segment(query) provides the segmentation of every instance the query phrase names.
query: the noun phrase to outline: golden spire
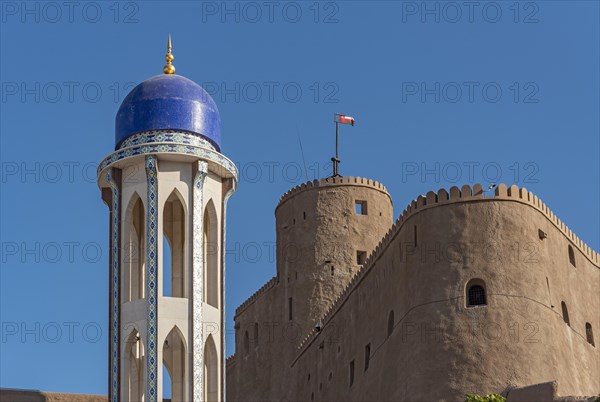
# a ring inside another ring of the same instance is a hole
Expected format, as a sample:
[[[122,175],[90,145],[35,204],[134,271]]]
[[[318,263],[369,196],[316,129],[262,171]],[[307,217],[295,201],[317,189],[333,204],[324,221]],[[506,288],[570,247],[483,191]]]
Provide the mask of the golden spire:
[[[173,56],[171,51],[172,47],[170,34],[169,33],[168,40],[168,50],[165,59],[167,63],[164,67],[163,70],[164,74],[174,74],[176,70],[174,66],[172,64],[173,59],[174,61],[174,56]]]

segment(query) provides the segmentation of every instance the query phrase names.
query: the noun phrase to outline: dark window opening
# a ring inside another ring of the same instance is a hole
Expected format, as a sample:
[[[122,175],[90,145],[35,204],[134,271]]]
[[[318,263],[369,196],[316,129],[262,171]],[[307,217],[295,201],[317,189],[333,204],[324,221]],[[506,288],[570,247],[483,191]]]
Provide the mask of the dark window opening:
[[[333,277],[334,273],[334,266],[331,266],[331,274]]]
[[[304,210],[303,215],[303,219],[306,220],[306,213]]]
[[[487,305],[487,301],[485,283],[480,279],[473,279],[469,281],[466,287],[467,290],[466,295],[466,303],[467,307],[471,307],[478,306]]]
[[[365,251],[357,251],[357,264],[359,265],[363,265],[366,261],[366,259],[367,255]]]
[[[593,335],[592,327],[590,323],[586,323],[585,327],[586,329],[586,334],[587,342],[589,343],[593,346],[595,346]]]
[[[563,300],[561,303],[562,310],[563,320],[566,324],[570,326],[570,321],[567,307],[565,302]]]
[[[571,245],[569,245],[568,248],[569,261],[572,266],[575,267],[576,267],[576,263],[574,251]]]
[[[359,215],[367,215],[367,201],[356,200],[355,203],[355,213]]]
[[[392,309],[389,314],[388,318],[387,333],[388,338],[393,333],[394,327],[394,312]]]
[[[350,388],[353,385],[354,381],[354,360],[350,362]]]
[[[371,351],[370,347],[370,343],[365,346],[365,357],[364,370],[365,372],[368,370],[370,361],[370,351]]]
[[[293,301],[291,297],[288,300],[288,310],[289,320],[292,321],[293,317]]]
[[[258,323],[254,323],[254,335],[253,342],[255,345],[256,348],[258,345],[258,337],[259,325]]]
[[[417,228],[416,224],[413,228],[414,242],[414,247],[417,247]]]

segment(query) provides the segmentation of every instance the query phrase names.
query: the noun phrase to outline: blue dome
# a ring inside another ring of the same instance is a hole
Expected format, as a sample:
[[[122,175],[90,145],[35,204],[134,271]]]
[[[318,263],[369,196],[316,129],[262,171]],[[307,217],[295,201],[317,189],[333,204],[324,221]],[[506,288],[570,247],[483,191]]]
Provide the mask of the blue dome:
[[[126,96],[117,113],[115,124],[115,147],[119,147],[123,140],[137,133],[144,131],[166,129],[186,131],[207,138],[220,152],[220,117],[216,104],[209,94],[200,86],[191,80],[181,76],[172,74],[163,74],[152,77],[138,85]]]

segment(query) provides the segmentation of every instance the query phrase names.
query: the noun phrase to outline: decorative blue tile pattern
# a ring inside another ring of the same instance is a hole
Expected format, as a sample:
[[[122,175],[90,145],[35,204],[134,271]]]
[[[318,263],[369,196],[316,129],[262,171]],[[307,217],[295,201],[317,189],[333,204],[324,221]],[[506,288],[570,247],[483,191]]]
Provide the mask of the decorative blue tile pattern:
[[[203,273],[204,269],[203,254],[204,241],[203,236],[204,232],[203,227],[203,187],[206,176],[208,172],[208,166],[206,162],[198,162],[197,165],[198,170],[194,178],[193,187],[193,214],[192,218],[193,226],[193,246],[192,287],[192,315],[193,319],[192,326],[192,360],[193,402],[201,402],[203,399],[203,368],[204,364],[203,351],[203,318],[202,314],[203,292]]]
[[[110,256],[111,268],[111,283],[110,287],[111,291],[110,320],[110,368],[111,372],[110,377],[110,402],[119,402],[119,379],[120,375],[119,364],[120,344],[119,340],[120,320],[120,203],[121,199],[120,194],[120,184],[115,181],[113,168],[110,168],[106,175],[106,179],[109,184],[112,191],[110,217],[111,215],[111,252]]]
[[[160,153],[169,153],[189,155],[198,157],[215,163],[231,173],[237,181],[238,171],[234,163],[219,152],[204,148],[191,145],[160,143],[144,144],[126,148],[116,151],[104,159],[97,168],[97,174],[100,175],[105,168],[118,161],[131,157],[139,155],[144,155]]]
[[[150,78],[135,87],[124,99],[117,113],[115,124],[115,144],[117,149],[126,138],[142,131],[165,129],[181,130],[196,133],[203,136],[214,144],[219,151],[221,138],[220,127],[220,118],[217,106],[209,94],[200,86],[191,80],[178,75],[161,74]]]
[[[143,144],[154,143],[174,143],[186,145],[190,145],[207,148],[216,151],[215,147],[209,141],[202,137],[191,133],[174,130],[153,130],[132,135],[122,142],[119,148],[120,149]]]
[[[158,190],[157,167],[157,159],[155,155],[147,155],[145,158],[145,166],[147,178],[147,237],[146,278],[147,318],[147,390],[146,396],[148,402],[157,402],[158,367],[163,365],[158,365],[157,324],[158,304],[157,285],[158,249],[157,245],[158,239]]]

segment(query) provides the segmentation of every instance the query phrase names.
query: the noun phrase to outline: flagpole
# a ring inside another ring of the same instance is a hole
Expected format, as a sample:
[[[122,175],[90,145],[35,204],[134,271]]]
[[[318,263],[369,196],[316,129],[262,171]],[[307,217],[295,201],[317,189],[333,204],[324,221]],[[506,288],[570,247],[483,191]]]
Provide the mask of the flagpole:
[[[339,161],[338,156],[339,158],[338,151],[338,128],[339,122],[336,121],[335,123],[336,129],[336,150],[334,164],[334,177],[335,177],[339,176],[338,169],[338,165]]]

